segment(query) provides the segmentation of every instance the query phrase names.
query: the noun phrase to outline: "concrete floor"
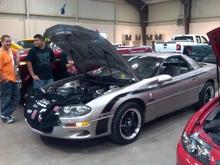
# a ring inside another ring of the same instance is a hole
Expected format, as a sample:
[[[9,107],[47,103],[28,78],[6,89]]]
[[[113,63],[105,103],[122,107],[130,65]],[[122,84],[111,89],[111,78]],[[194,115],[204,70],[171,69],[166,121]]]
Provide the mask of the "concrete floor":
[[[22,107],[19,107],[14,115],[17,121],[16,123],[9,125],[0,123],[0,165],[40,165],[38,164],[47,165],[67,165],[71,164],[80,165],[87,165],[91,164],[100,165],[104,164],[109,165],[175,165],[176,153],[176,145],[180,137],[183,128],[186,122],[193,113],[193,109],[190,107],[173,114],[163,117],[145,125],[143,130],[137,141],[129,145],[123,146],[118,145],[111,142],[106,138],[83,141],[73,141],[42,137],[31,132],[30,130],[25,124],[23,116]]]

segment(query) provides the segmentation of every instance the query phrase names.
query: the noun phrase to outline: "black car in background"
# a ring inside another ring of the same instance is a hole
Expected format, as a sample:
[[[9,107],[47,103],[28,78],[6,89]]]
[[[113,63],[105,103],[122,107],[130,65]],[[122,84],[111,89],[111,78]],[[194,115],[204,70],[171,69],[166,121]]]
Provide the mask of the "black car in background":
[[[192,45],[190,46],[184,46],[183,54],[184,54],[190,57],[196,61],[199,62],[216,63],[216,58],[212,49],[211,45]]]

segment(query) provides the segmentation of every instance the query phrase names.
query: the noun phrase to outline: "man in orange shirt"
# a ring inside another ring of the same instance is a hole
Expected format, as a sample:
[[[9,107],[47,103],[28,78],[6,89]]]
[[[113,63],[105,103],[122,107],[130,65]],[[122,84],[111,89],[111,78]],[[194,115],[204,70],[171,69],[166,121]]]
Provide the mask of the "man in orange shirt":
[[[19,58],[16,52],[10,48],[11,44],[11,40],[10,36],[4,34],[1,38],[1,43],[2,45],[0,49],[0,76],[1,94],[1,98],[0,96],[1,102],[1,118],[3,122],[9,124],[9,123],[13,123],[14,121],[13,117],[11,116],[14,111],[15,111],[16,107],[19,102],[20,98],[20,92],[18,86],[16,82],[16,66],[19,62]]]

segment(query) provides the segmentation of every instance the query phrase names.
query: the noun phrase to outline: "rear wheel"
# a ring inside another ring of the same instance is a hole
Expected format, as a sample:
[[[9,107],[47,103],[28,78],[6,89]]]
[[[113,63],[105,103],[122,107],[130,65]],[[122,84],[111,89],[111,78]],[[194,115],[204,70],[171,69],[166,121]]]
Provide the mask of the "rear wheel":
[[[211,100],[215,97],[215,91],[214,86],[211,82],[207,82],[203,88],[203,89],[200,94],[199,97],[199,101],[197,105],[197,108],[200,108],[201,107]]]
[[[115,114],[115,115],[112,122],[112,133],[110,137],[114,142],[121,144],[127,144],[131,143],[136,140],[141,130],[143,122],[142,113],[142,108],[137,104],[132,102],[124,104],[120,107],[119,108]]]

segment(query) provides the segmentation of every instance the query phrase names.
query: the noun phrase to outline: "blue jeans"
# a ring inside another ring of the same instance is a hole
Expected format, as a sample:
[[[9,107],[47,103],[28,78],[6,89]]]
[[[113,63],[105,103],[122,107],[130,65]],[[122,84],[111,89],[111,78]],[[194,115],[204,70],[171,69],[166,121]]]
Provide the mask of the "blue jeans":
[[[53,79],[49,79],[47,80],[33,80],[33,86],[34,90],[38,89],[46,85],[52,84],[53,83]]]
[[[12,116],[10,115],[16,110],[16,106],[17,106],[20,100],[20,91],[17,84],[16,83],[8,82],[3,82],[5,83],[1,83],[1,114],[2,115],[6,117]]]

